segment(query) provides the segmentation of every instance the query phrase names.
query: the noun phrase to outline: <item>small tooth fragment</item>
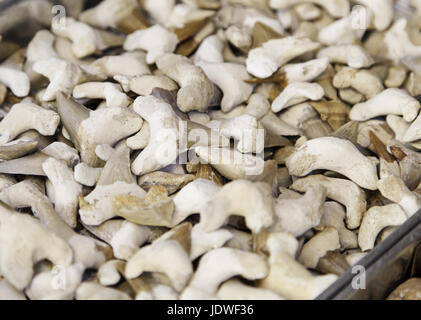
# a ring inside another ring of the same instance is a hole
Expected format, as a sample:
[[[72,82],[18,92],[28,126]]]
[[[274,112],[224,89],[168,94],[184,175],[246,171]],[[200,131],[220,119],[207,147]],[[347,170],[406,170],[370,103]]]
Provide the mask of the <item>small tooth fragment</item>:
[[[298,179],[294,181],[292,188],[301,192],[307,192],[312,187],[321,185],[327,190],[327,197],[342,204],[347,208],[346,219],[347,226],[351,229],[357,228],[360,224],[363,214],[366,210],[366,196],[363,190],[353,182],[348,180],[328,177],[321,175],[310,175],[310,176]]]
[[[190,174],[185,175],[169,173],[161,171],[157,171],[139,177],[138,183],[143,189],[148,190],[153,186],[157,185],[164,186],[167,190],[170,195],[175,192],[179,189],[183,187],[188,183],[194,180],[195,176]]]
[[[55,209],[60,216],[70,227],[75,228],[77,224],[78,199],[82,192],[82,186],[74,180],[73,172],[67,165],[65,161],[53,158],[49,158],[41,165],[53,187],[54,191],[54,199]]]
[[[232,180],[239,179],[243,179],[247,177],[261,174],[264,169],[264,160],[249,154],[243,154],[235,150],[231,150],[227,148],[220,148],[196,147],[195,151],[200,158],[206,163],[210,164],[220,173],[227,178]]]
[[[6,116],[0,123],[0,131],[1,137],[0,139],[2,143],[7,143],[23,132],[32,129],[36,130],[43,135],[53,135],[55,132],[60,121],[60,117],[55,111],[47,110],[35,104],[28,101],[24,101],[13,106]]]
[[[110,220],[105,222],[99,226],[86,226],[87,229],[99,238],[110,244],[113,248],[113,252],[115,257],[126,261],[129,260],[142,244],[150,240],[151,236],[151,232],[149,228],[145,226],[141,226],[125,220]]]
[[[74,87],[73,92],[73,96],[77,99],[85,98],[96,99],[105,99],[107,107],[127,107],[130,103],[130,99],[122,91],[121,87],[117,84],[112,83],[108,82],[86,82],[88,83],[81,84]]]
[[[298,82],[293,82],[287,86],[281,94],[273,101],[272,106],[272,111],[276,113],[282,110],[291,106],[296,105],[303,102],[307,100],[319,100],[323,98],[324,94],[324,89],[320,85],[316,83]]]
[[[200,145],[225,146],[229,144],[229,139],[206,127],[188,120],[183,121],[174,110],[172,106],[164,101],[153,96],[147,96],[145,97],[139,97],[135,100],[134,109],[138,114],[148,122],[150,129],[150,136],[149,143],[133,162],[131,166],[133,173],[137,175],[149,173],[156,170],[161,169],[173,163],[182,152]]]
[[[188,286],[182,293],[181,299],[205,299],[214,298],[220,284],[233,277],[238,275],[250,280],[264,279],[268,273],[268,266],[265,260],[261,257],[254,253],[244,251],[230,248],[217,248],[206,253],[201,259],[199,265]],[[226,262],[221,264],[222,261]]]
[[[158,69],[164,73],[164,74],[177,82],[181,88],[178,92],[177,97],[177,104],[182,112],[186,112],[194,110],[205,112],[210,105],[216,93],[217,89],[210,81],[200,67],[195,66],[190,59],[187,58],[180,55],[170,54],[164,54],[157,58],[156,62]]]
[[[129,52],[116,56],[106,56],[98,59],[93,62],[89,65],[88,69],[95,74],[103,74],[109,77],[119,76],[124,77],[132,77],[146,75],[150,74],[150,70],[145,60],[146,58],[146,53],[139,51],[132,51],[134,52]]]
[[[338,233],[336,229],[332,227],[328,227],[319,233],[307,242],[303,247],[300,255],[298,260],[306,266],[313,269],[316,268],[320,258],[322,258],[328,251],[332,251],[340,249],[339,237]]]
[[[170,91],[177,90],[178,86],[173,80],[165,76],[150,75],[136,76],[131,77],[129,76],[117,75],[113,78],[119,82],[125,92],[132,91],[140,95],[144,95],[144,96],[152,94],[153,89],[158,88]]]
[[[383,91],[369,100],[365,102],[357,104],[352,108],[349,115],[351,120],[360,121],[364,121],[378,116],[391,114],[402,115],[407,122],[412,122],[417,117],[420,107],[420,103],[414,98],[409,95],[405,90],[392,88]]]
[[[152,186],[149,190],[145,197],[142,199],[134,196],[126,195],[119,195],[114,198],[113,203],[114,213],[125,218],[126,219],[137,224],[155,226],[170,226],[174,209],[174,203],[168,196],[167,190],[162,186]]]
[[[253,90],[253,86],[244,82],[246,80],[250,78],[250,77],[243,65],[231,63],[199,63],[199,65],[205,73],[209,80],[216,84],[224,93],[221,103],[221,107],[222,111],[227,112],[231,111],[234,107],[247,100],[250,96]]]
[[[209,180],[199,178],[191,182],[181,189],[173,198],[175,208],[172,220],[172,224],[173,226],[178,224],[185,220],[189,215],[193,214],[197,214],[201,212],[203,208],[212,198],[221,187]]]
[[[63,27],[53,23],[52,26],[52,31],[57,35],[70,39],[72,42],[72,50],[74,55],[78,58],[83,58],[112,46],[121,45],[123,41],[122,38],[112,33],[96,29],[82,22],[77,21],[71,17],[67,17],[65,26]]]
[[[161,55],[165,53],[173,53],[179,40],[175,34],[169,31],[163,27],[159,25],[155,25],[146,29],[136,31],[131,34],[127,36],[124,45],[124,49],[128,51],[132,51],[137,49],[141,49],[147,51],[146,61],[149,65],[155,63],[157,58]]]
[[[380,231],[386,227],[391,226],[396,226],[400,225],[406,221],[407,217],[404,211],[396,204],[389,204],[391,205],[381,206],[382,207],[377,206],[371,207],[365,214],[362,221],[358,236],[358,242],[360,247],[362,251],[366,251],[372,249],[374,246],[376,238]]]
[[[271,197],[271,189],[268,184],[260,182],[253,182],[245,180],[236,180],[224,185],[202,209],[200,213],[201,217],[200,225],[204,231],[214,231],[220,228],[225,222],[230,215],[239,215],[245,217],[246,226],[254,233],[259,233],[262,229],[270,227],[274,220],[274,214],[273,203]],[[247,201],[240,196],[247,191],[248,196]]]
[[[320,50],[317,56],[319,58],[327,57],[331,63],[341,63],[346,64],[350,67],[360,69],[369,67],[374,64],[374,61],[370,54],[364,50],[361,46],[355,45],[340,45],[336,46],[331,46]]]
[[[63,154],[58,153],[52,150],[47,149],[46,152],[41,151],[19,158],[2,162],[0,162],[0,173],[16,174],[27,175],[46,176],[46,175],[42,167],[43,162],[47,160],[50,156],[60,160],[64,160],[68,166],[73,167],[77,163],[79,158],[72,152]]]
[[[315,109],[319,112],[322,121],[327,121],[334,131],[343,126],[347,122],[349,113],[351,109],[345,104],[338,101],[323,101],[317,102],[312,101],[312,102],[308,103]]]
[[[57,96],[60,91],[66,94],[71,94],[72,91],[75,85],[89,81],[104,80],[104,76],[92,74],[75,64],[55,57],[52,57],[37,61],[33,66],[34,71],[48,78],[50,82],[42,98],[43,101],[52,101],[59,98]]]
[[[333,251],[328,251],[327,254],[320,258],[316,267],[316,270],[326,274],[335,274],[341,276],[350,266],[343,254],[342,254],[337,250]]]
[[[254,76],[261,78],[266,78],[272,75],[277,69],[296,57],[308,52],[309,52],[319,49],[321,44],[313,42],[309,39],[303,38],[285,37],[287,38],[270,40],[262,44],[263,45],[250,51],[247,60],[247,71]]]
[[[95,167],[99,165],[100,161],[95,153],[95,149],[98,145],[105,144],[112,145],[120,140],[137,132],[140,130],[143,122],[134,112],[127,108],[105,108],[93,111],[78,103],[59,92],[57,96],[57,108],[64,126],[68,132],[75,146],[81,153],[81,158],[87,165]],[[112,128],[112,134],[110,134],[110,128]]]
[[[287,159],[287,165],[288,169],[292,175],[303,176],[317,169],[325,169],[335,171],[344,175],[362,187],[371,190],[376,190],[378,178],[375,164],[367,158],[361,154],[359,150],[349,141],[333,137],[324,137],[310,140],[305,143],[294,153]]]
[[[74,171],[74,176],[75,180],[83,185],[87,186],[91,186],[91,187],[95,185],[101,173],[101,168],[94,168],[90,167],[84,163],[80,163],[75,166]]]
[[[155,241],[150,245],[140,248],[132,258],[128,262],[126,266],[125,274],[128,279],[136,278],[144,272],[162,272],[169,278],[172,285],[175,290],[180,291],[184,288],[190,279],[193,273],[193,268],[188,254],[177,240],[169,240]],[[172,267],[168,268],[167,262],[171,263]]]
[[[23,72],[14,68],[4,66],[0,66],[0,82],[12,90],[13,94],[18,97],[24,97],[28,95],[30,91],[30,80],[26,73]]]
[[[229,230],[223,229],[219,229],[212,232],[205,232],[198,223],[192,228],[191,235],[191,243],[190,258],[192,261],[209,251],[216,248],[222,247],[225,243],[233,238],[233,234]]]

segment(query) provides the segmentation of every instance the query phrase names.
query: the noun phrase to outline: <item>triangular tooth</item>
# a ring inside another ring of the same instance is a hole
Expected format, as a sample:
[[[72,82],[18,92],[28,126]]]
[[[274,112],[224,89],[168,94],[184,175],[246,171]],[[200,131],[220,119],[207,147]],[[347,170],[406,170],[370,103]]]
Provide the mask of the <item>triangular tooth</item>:
[[[78,150],[81,151],[81,140],[79,136],[79,129],[81,124],[83,120],[89,118],[89,114],[90,110],[84,106],[78,103],[61,92],[58,92],[56,96],[57,106],[57,111],[59,114],[63,125],[69,134],[73,143]]]
[[[50,157],[42,152],[38,152],[31,155],[16,159],[8,161],[2,162],[0,164],[0,173],[15,174],[29,175],[46,176],[42,168],[42,163]]]
[[[108,160],[105,165],[97,182],[97,186],[102,185],[110,185],[118,181],[125,182],[129,184],[136,183],[135,177],[132,175],[130,167],[130,150],[127,146],[125,142],[123,141],[116,147],[114,152]]]
[[[221,147],[229,147],[230,143],[230,140],[215,130],[211,130],[211,129],[201,124],[189,120],[186,121],[187,127],[187,139],[192,138],[194,139],[192,141],[188,140],[187,143],[187,148],[189,149],[198,146]],[[208,139],[203,140],[201,136],[197,137],[193,132],[206,132],[206,138]],[[196,138],[200,138],[197,141]]]
[[[8,144],[6,145],[0,146],[0,159],[3,160],[12,160],[17,158],[22,157],[36,150],[38,145],[38,141],[17,141],[17,143]]]
[[[342,126],[330,135],[339,138],[346,139],[352,142],[357,145],[357,141],[359,124],[357,121],[351,121]]]
[[[175,113],[183,120],[188,120],[189,118],[187,115],[178,108],[176,100],[177,100],[177,91],[175,90],[171,91],[160,88],[159,89],[158,87],[153,89],[151,95],[169,104],[172,108]]]

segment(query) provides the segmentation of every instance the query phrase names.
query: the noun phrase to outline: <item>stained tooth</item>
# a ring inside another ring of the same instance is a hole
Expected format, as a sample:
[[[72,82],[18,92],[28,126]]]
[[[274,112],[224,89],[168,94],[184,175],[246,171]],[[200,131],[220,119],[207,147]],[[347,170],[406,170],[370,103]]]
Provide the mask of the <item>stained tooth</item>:
[[[174,202],[168,197],[168,193],[164,187],[160,186],[153,186],[143,199],[134,196],[126,195],[120,195],[115,197],[113,203],[115,213],[131,222],[138,224],[154,226],[170,226],[172,221],[172,216],[174,209]]]
[[[102,171],[97,183],[98,186],[105,185],[110,185],[116,182],[121,181],[130,184],[135,183],[136,181],[131,172],[130,167],[130,150],[125,143],[120,143],[115,149],[115,151],[108,160]]]
[[[318,265],[317,265],[316,269],[321,272],[325,274],[335,274],[339,276],[345,272],[350,266],[343,255],[337,251],[329,251],[326,255],[319,259]]]
[[[80,126],[83,120],[89,118],[89,114],[90,110],[82,105],[71,99],[61,92],[58,92],[56,97],[57,103],[57,111],[59,114],[64,127],[65,127],[70,136],[73,143],[78,149],[80,152],[81,148],[81,142],[79,136],[79,132]]]
[[[37,152],[37,153],[27,156],[3,162],[0,163],[0,173],[16,174],[33,175],[37,175],[46,176],[42,168],[42,163],[47,160],[49,156],[41,152]]]
[[[22,157],[36,150],[37,150],[38,142],[36,141],[28,141],[19,140],[11,142],[5,145],[0,146],[0,159],[3,160],[10,160]]]

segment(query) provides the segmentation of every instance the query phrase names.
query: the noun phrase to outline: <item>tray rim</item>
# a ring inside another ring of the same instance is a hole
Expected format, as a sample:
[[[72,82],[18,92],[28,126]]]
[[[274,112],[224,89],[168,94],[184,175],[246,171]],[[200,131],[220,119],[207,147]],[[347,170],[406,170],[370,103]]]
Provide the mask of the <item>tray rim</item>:
[[[385,261],[389,261],[402,250],[414,242],[413,236],[418,232],[421,232],[421,209],[420,209],[402,225],[397,228],[394,232],[357,263],[359,265],[365,268],[367,277],[373,274],[379,266],[383,265]],[[346,300],[347,298],[346,294],[352,290],[355,290],[351,288],[352,279],[356,276],[352,272],[352,266],[347,271],[340,276],[337,280],[319,295],[315,300]]]

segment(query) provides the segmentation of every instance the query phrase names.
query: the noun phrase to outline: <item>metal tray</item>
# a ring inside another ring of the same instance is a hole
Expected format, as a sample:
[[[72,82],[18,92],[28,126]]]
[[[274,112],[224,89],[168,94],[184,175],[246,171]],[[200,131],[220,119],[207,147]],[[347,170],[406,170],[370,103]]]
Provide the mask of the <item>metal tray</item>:
[[[366,285],[365,289],[354,289],[352,283],[354,278],[357,274],[355,269],[353,274],[352,268],[340,276],[340,278],[321,294],[317,298],[317,300],[383,300],[399,285],[411,277],[421,276],[421,210],[420,210],[362,259],[358,262],[358,266],[362,266],[365,271],[365,281]]]

